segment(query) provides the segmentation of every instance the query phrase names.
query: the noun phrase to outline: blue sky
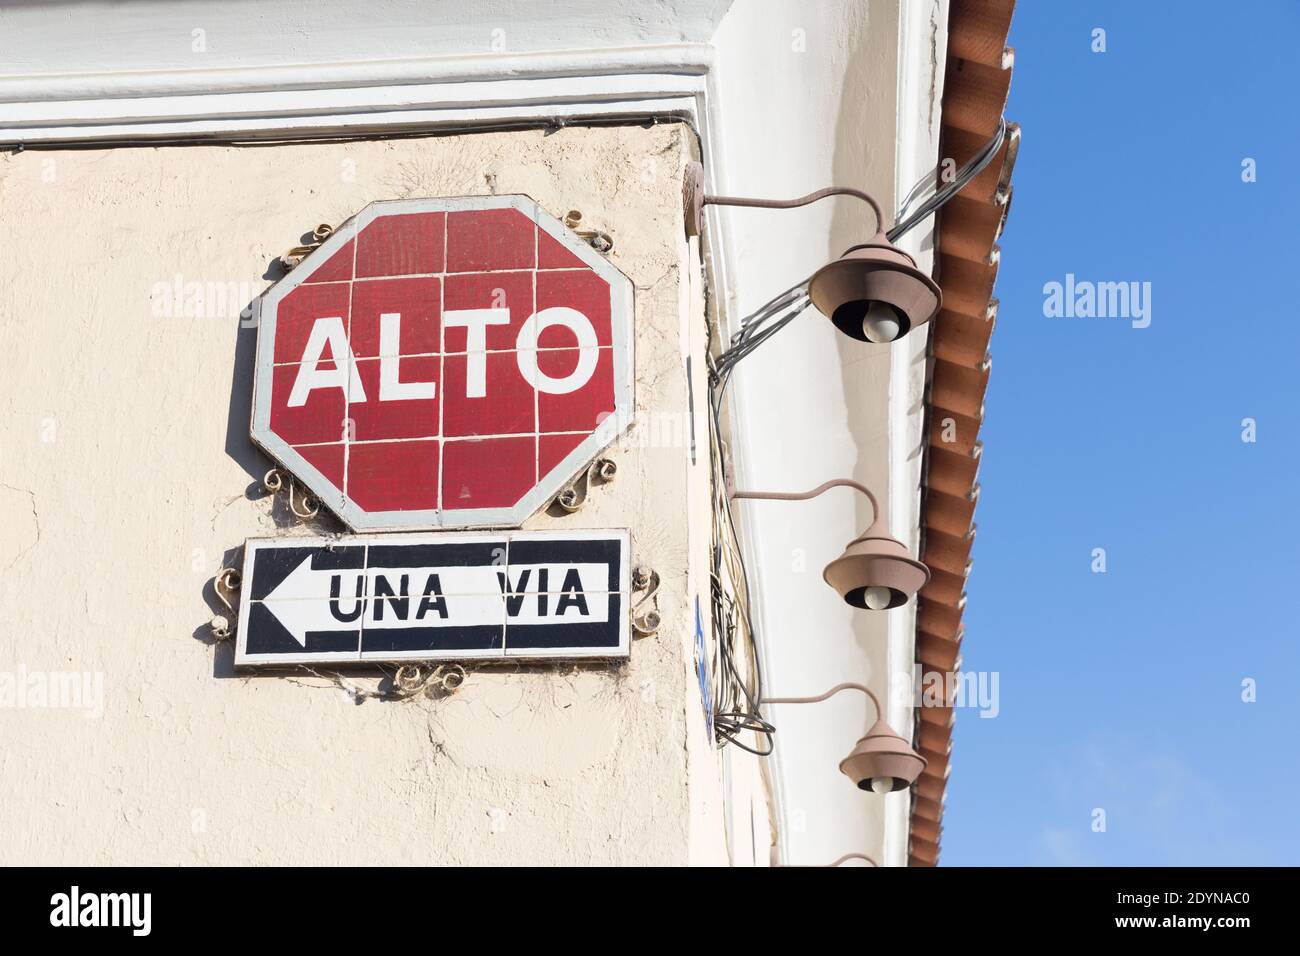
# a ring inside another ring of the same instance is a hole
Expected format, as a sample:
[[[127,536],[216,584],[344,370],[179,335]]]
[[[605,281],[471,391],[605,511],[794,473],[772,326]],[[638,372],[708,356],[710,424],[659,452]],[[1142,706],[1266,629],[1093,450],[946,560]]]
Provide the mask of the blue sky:
[[[963,652],[965,670],[1000,672],[1000,715],[989,720],[970,708],[958,712],[942,854],[944,865],[1300,864],[1300,822],[1297,818],[1300,663],[1296,624],[1300,569],[1297,473],[1300,462],[1300,309],[1297,305],[1300,124],[1295,78],[1300,2],[1058,3],[1020,0],[1011,31],[1016,58],[1008,118],[1023,125],[1023,139],[996,293],[1001,300],[987,403],[978,523]],[[1151,282],[1151,325],[1139,330],[1126,318],[1045,318],[1043,286],[1069,273],[1080,280]],[[1106,549],[1106,574],[1091,572],[1093,548]],[[1242,419],[1257,420],[1257,442],[1242,442]],[[1106,29],[1106,53],[1090,51],[1095,27]],[[1257,182],[1242,182],[1242,160],[1257,162]],[[1094,808],[1106,810],[1106,832],[1092,831]],[[1242,681],[1257,684],[1257,702],[1242,702]]]

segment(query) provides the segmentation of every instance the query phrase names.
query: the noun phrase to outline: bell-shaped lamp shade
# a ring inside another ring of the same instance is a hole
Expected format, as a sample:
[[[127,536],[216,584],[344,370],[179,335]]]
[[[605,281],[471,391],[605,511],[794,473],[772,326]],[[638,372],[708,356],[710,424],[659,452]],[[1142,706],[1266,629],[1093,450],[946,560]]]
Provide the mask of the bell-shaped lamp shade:
[[[824,579],[853,607],[875,610],[884,610],[902,606],[928,582],[930,574],[926,565],[910,557],[904,545],[891,536],[882,521],[877,520],[863,535],[849,543],[842,555],[828,564],[824,571]]]
[[[744,206],[786,210],[836,195],[850,195],[870,204],[875,220],[875,235],[866,243],[853,246],[838,259],[822,267],[810,280],[808,290],[811,302],[845,334],[860,341],[883,343],[897,340],[938,314],[942,298],[940,289],[932,279],[916,268],[915,260],[892,243],[886,234],[880,204],[869,194],[851,187],[831,186],[791,200],[776,200],[706,194],[703,165],[692,161],[684,170],[682,200],[686,232],[689,237],[699,236],[703,228],[703,212],[705,205]]]
[[[868,243],[852,247],[838,259],[822,267],[810,280],[809,293],[813,305],[831,320],[841,332],[856,340],[881,343],[897,340],[916,327],[929,321],[938,313],[942,300],[940,289],[932,279],[916,268],[915,260],[891,243],[883,233],[879,233]]]
[[[838,767],[859,789],[879,793],[908,789],[919,777],[926,767],[926,761],[883,721],[878,719]]]

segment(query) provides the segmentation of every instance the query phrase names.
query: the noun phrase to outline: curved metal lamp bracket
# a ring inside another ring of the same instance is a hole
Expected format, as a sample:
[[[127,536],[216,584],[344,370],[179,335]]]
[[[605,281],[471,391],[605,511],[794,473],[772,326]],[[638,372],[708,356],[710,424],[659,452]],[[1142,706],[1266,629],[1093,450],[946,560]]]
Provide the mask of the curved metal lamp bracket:
[[[878,697],[864,684],[853,682],[845,682],[834,686],[820,695],[805,697],[765,697],[759,702],[765,704],[797,704],[821,702],[844,690],[857,690],[863,692],[869,699],[875,708],[877,721],[884,718],[884,712]]]
[[[806,492],[796,493],[764,492],[739,490],[732,492],[731,498],[798,501],[814,498],[834,487],[850,487],[864,494],[872,504],[873,514],[870,524],[874,524],[880,517],[880,506],[874,494],[865,485],[850,479],[834,479]]]
[[[708,205],[723,205],[743,207],[778,209],[801,207],[831,196],[846,195],[862,200],[870,206],[875,218],[874,236],[884,236],[884,216],[878,201],[867,192],[851,187],[832,186],[789,200],[774,200],[706,194],[704,186],[704,170],[700,163],[694,162],[685,167],[683,184],[683,210],[688,237],[701,235],[703,225],[703,206]]]

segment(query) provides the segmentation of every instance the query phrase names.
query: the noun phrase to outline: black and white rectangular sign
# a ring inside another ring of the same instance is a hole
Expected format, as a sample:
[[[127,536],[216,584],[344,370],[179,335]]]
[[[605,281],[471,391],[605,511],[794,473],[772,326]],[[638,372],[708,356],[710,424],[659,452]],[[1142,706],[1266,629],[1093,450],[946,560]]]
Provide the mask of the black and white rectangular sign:
[[[246,542],[235,665],[287,664],[313,662],[622,657],[629,655],[628,610],[630,583],[628,532],[612,531],[393,534],[316,538],[301,537],[250,539]]]

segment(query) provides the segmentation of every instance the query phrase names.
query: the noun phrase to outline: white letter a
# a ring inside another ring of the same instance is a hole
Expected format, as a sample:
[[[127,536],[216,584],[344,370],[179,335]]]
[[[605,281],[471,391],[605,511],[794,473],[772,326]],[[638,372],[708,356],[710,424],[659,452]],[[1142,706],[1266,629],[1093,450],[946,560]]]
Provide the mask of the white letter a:
[[[299,407],[305,404],[314,388],[343,388],[345,398],[354,403],[364,402],[366,398],[356,367],[356,363],[346,336],[341,317],[324,317],[316,320],[311,331],[288,402],[288,407]],[[334,361],[334,368],[320,369],[318,365],[327,343]]]

